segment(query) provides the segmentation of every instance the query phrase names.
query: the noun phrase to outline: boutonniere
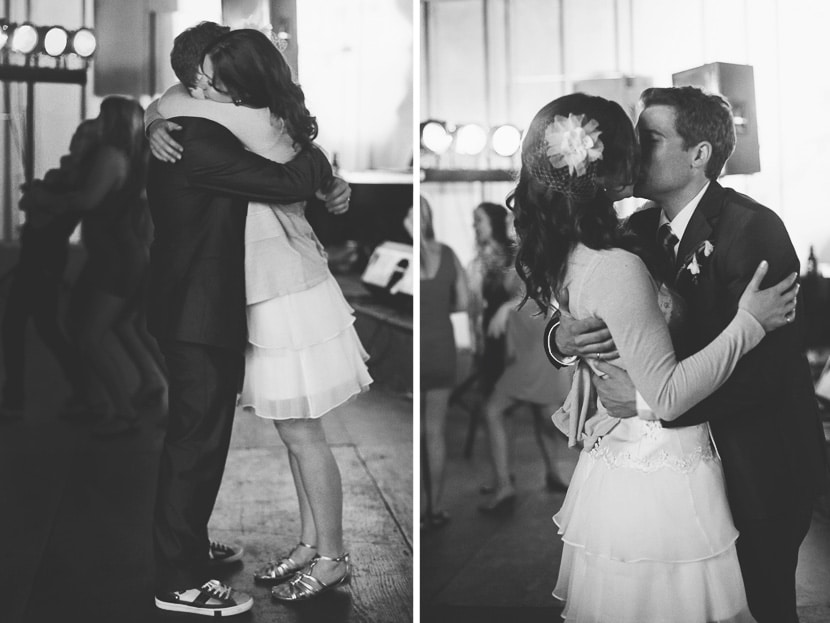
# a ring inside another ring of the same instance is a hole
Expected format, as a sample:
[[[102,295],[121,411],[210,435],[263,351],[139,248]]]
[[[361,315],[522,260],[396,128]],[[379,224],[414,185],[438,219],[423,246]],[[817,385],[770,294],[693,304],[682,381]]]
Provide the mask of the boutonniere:
[[[715,250],[713,243],[708,240],[704,240],[694,249],[687,255],[677,273],[677,280],[684,272],[688,272],[694,285],[697,285],[699,277],[709,258]]]

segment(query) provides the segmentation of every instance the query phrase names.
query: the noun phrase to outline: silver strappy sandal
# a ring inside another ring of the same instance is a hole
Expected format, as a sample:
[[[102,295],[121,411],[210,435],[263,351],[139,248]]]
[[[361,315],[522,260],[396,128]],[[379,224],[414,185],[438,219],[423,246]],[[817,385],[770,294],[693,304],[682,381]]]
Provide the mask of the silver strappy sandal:
[[[350,582],[352,573],[352,569],[348,552],[336,558],[318,555],[305,571],[299,572],[287,583],[271,588],[272,598],[282,601],[302,601],[311,599],[327,591]],[[310,574],[315,564],[321,560],[325,560],[338,563],[345,562],[346,568],[342,576],[330,584],[325,584]]]
[[[274,562],[270,562],[254,573],[254,581],[259,584],[272,585],[284,582],[309,565],[312,564],[314,559],[308,563],[301,564],[297,562],[289,555]],[[291,551],[301,546],[312,550],[316,550],[316,546],[305,543],[301,541]]]

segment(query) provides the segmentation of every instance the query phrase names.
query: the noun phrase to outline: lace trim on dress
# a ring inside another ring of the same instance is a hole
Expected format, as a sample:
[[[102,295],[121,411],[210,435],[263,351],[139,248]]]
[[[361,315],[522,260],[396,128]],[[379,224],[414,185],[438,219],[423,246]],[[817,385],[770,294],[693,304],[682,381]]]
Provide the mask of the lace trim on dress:
[[[691,453],[681,456],[663,450],[647,457],[636,456],[629,452],[615,453],[608,448],[600,445],[590,451],[590,455],[596,460],[602,460],[611,468],[617,468],[632,469],[644,472],[652,472],[666,468],[685,474],[693,472],[701,461],[716,461],[717,457],[710,446],[705,447],[699,446]]]

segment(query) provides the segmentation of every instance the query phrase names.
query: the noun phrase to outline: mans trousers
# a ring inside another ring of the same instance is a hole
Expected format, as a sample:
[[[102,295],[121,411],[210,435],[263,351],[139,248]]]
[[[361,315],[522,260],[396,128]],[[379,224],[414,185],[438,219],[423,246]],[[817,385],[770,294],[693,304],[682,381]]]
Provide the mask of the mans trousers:
[[[241,353],[210,346],[180,342],[167,342],[160,345],[168,368],[169,394],[169,415],[168,428],[161,453],[153,528],[155,564],[155,586],[157,594],[201,586],[208,579],[209,543],[207,527],[221,483],[230,441],[239,379],[244,363]]]

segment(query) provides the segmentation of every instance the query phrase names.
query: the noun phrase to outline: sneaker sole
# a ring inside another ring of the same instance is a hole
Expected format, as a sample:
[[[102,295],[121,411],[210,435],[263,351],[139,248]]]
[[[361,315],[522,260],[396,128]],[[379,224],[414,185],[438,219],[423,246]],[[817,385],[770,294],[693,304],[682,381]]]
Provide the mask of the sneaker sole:
[[[244,552],[241,552],[225,558],[219,559],[210,559],[209,564],[213,566],[218,566],[233,563],[242,560]]]
[[[187,604],[169,602],[155,598],[155,604],[157,608],[169,611],[181,612],[200,615],[215,617],[231,616],[243,613],[251,609],[253,605],[253,599],[244,603],[229,607],[211,608],[187,605]]]

